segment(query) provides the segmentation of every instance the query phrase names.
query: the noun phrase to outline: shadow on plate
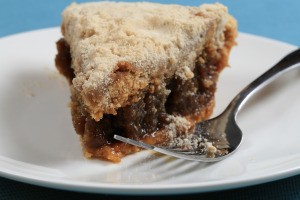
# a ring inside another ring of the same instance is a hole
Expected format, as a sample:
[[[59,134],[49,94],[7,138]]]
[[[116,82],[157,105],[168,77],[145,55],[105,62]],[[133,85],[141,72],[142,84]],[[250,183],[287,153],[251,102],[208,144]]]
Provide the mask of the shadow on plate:
[[[69,99],[69,89],[66,82],[56,71],[46,68],[42,69],[37,67],[38,70],[21,70],[15,74],[6,89],[5,96],[1,97],[1,102],[0,106],[2,111],[0,115],[2,122],[2,128],[5,128],[5,132],[2,132],[2,138],[5,138],[5,154],[9,157],[20,161],[38,164],[61,162],[61,159],[77,159],[82,156],[78,140],[74,132],[71,122],[68,105]]]

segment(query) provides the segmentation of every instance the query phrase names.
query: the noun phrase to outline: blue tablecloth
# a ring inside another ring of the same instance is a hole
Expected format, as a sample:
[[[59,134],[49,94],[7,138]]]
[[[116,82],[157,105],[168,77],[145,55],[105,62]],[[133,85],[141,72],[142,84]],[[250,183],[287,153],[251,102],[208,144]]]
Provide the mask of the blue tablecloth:
[[[239,23],[239,31],[263,36],[283,41],[298,46],[300,45],[300,0],[218,0],[223,4],[227,5],[230,11],[237,19]],[[17,0],[0,0],[0,38],[12,34],[37,29],[49,27],[59,26],[61,18],[60,13],[72,0],[42,0],[44,1],[30,0],[23,1]],[[219,199],[300,199],[300,175],[260,185],[238,189],[208,193],[185,195],[177,195],[172,199]],[[6,179],[0,177],[0,199],[58,199],[62,198],[69,199],[124,199],[124,197],[118,196],[88,194],[49,189],[22,183]],[[197,0],[193,1],[175,0],[156,0],[156,2],[167,3],[175,3],[187,5],[198,5],[202,3],[212,3],[216,0]],[[150,197],[130,197],[130,199],[150,199]]]

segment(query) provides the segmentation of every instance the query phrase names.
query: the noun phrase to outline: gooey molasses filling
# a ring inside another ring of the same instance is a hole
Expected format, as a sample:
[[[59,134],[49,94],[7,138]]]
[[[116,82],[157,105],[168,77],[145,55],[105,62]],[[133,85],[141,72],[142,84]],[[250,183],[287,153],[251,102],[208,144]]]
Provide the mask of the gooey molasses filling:
[[[212,60],[202,55],[206,61],[205,63],[199,61],[195,63],[194,77],[187,80],[183,80],[178,77],[174,77],[171,79],[166,79],[164,84],[162,84],[160,88],[150,92],[150,87],[141,94],[141,99],[137,102],[118,109],[117,115],[105,114],[102,119],[98,122],[91,118],[89,114],[84,110],[76,98],[72,95],[72,107],[71,105],[73,123],[76,131],[83,139],[84,145],[87,150],[91,152],[95,152],[104,145],[110,145],[120,143],[112,138],[115,133],[127,137],[137,139],[143,138],[146,135],[161,129],[170,123],[166,118],[168,115],[191,116],[198,116],[201,112],[205,111],[206,107],[213,101],[216,88],[216,82],[219,70],[216,63],[213,63]],[[70,48],[63,38],[57,42],[58,53],[55,60],[58,69],[68,80],[71,85],[72,80],[75,76],[71,64]],[[203,117],[208,117],[209,113]]]

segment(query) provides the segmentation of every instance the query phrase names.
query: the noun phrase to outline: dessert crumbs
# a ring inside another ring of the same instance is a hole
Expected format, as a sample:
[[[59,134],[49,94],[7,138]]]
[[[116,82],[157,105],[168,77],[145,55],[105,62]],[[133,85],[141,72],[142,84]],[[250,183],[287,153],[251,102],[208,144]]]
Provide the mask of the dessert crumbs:
[[[40,86],[40,83],[36,81],[29,81],[27,82],[23,82],[22,85],[24,94],[26,98],[32,98],[36,96],[35,92],[34,94],[34,89]]]
[[[195,153],[199,153],[201,155],[205,155],[210,158],[213,158],[217,156],[224,155],[228,154],[228,151],[224,149],[218,149],[218,146],[216,146],[211,142],[210,142],[204,137],[201,134],[199,135],[190,134],[189,131],[190,127],[190,123],[184,118],[176,116],[169,116],[168,120],[172,120],[172,122],[168,125],[167,130],[167,135],[169,138],[169,142],[165,145],[167,146],[171,149],[178,149],[190,151],[195,151]],[[180,132],[184,134],[177,133]]]
[[[200,135],[187,134],[178,137],[172,138],[169,142],[168,147],[171,149],[179,149],[189,151],[194,151],[195,153],[199,153],[199,155],[206,155],[206,157],[213,158],[217,156],[225,155],[228,154],[228,150],[219,149],[206,139]]]

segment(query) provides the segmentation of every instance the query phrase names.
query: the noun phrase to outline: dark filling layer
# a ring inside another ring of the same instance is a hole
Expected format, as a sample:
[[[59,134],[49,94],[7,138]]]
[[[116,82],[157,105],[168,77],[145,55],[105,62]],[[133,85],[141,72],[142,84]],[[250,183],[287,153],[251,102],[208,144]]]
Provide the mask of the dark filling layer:
[[[115,133],[132,138],[142,138],[146,135],[161,129],[169,123],[166,119],[168,114],[183,116],[195,121],[208,117],[211,111],[209,108],[213,101],[216,88],[216,82],[219,70],[217,64],[212,62],[214,59],[210,58],[206,55],[200,55],[195,68],[193,78],[185,81],[176,76],[171,79],[165,79],[163,84],[156,88],[160,88],[153,91],[149,88],[143,92],[141,100],[137,102],[119,109],[118,108],[117,115],[106,115],[98,122],[92,119],[88,113],[87,114],[74,96],[72,98],[73,105],[72,110],[73,123],[77,133],[82,136],[85,147],[92,151],[105,145],[109,145],[117,142],[112,138]],[[59,71],[68,78],[69,82],[75,77],[71,66],[71,59],[67,43],[63,39],[57,42],[58,54],[56,58],[56,64]],[[201,60],[206,62],[200,62]]]

